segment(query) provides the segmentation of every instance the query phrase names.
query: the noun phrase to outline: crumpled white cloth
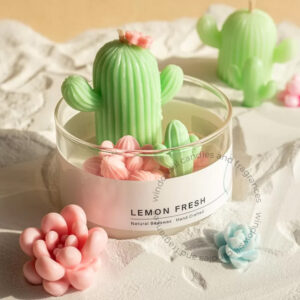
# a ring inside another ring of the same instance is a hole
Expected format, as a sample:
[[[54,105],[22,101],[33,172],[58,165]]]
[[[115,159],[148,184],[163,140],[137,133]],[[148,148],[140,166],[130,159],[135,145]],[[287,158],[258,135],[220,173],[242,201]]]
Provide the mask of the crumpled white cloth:
[[[240,169],[234,168],[234,200],[205,221],[171,237],[179,251],[170,248],[160,235],[125,241],[110,240],[107,252],[103,255],[104,263],[97,279],[97,284],[83,293],[69,293],[63,298],[82,299],[247,299],[300,299],[300,153],[300,109],[290,109],[283,107],[274,99],[264,103],[260,108],[248,109],[239,106],[242,97],[241,92],[233,90],[216,78],[217,50],[206,46],[200,42],[195,30],[196,19],[185,18],[170,22],[152,22],[128,24],[122,28],[146,32],[156,40],[151,49],[158,59],[161,67],[170,63],[180,64],[185,73],[213,83],[225,92],[232,101],[234,116],[233,123],[234,155],[257,181],[263,201],[260,205],[255,204],[253,191]],[[22,276],[22,266],[26,259],[18,247],[19,232],[29,226],[38,226],[42,215],[56,208],[52,205],[49,189],[52,183],[49,173],[53,175],[53,155],[55,147],[55,137],[53,113],[55,105],[61,96],[60,87],[62,80],[70,73],[76,73],[90,78],[92,64],[96,51],[106,42],[117,37],[115,28],[90,30],[63,44],[54,43],[17,21],[0,21],[0,226],[0,298],[11,299],[39,299],[47,296],[40,287],[32,287],[25,282]],[[220,263],[212,262],[210,258],[216,255],[211,239],[214,230],[222,230],[229,221],[248,223],[255,222],[258,213],[262,214],[258,228],[261,238],[261,259],[242,274],[225,268]],[[275,65],[273,76],[281,89],[294,72],[300,72],[300,54],[293,61],[283,65]],[[300,28],[286,22],[278,25],[279,40],[290,35],[300,41]],[[221,24],[233,8],[222,5],[213,5],[209,10]],[[188,250],[200,259],[194,261],[180,250]]]

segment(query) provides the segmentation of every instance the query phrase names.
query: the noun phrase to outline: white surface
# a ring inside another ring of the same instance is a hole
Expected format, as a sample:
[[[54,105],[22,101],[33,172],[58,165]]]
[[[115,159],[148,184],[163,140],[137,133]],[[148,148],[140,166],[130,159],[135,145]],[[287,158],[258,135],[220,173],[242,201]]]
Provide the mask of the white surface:
[[[97,280],[97,284],[83,293],[68,293],[63,299],[268,299],[300,299],[300,109],[290,109],[283,107],[275,100],[264,103],[261,107],[250,109],[238,107],[242,93],[229,89],[215,77],[217,50],[200,44],[195,31],[196,19],[182,19],[172,22],[154,22],[124,26],[146,32],[154,37],[155,43],[152,49],[162,65],[172,62],[181,65],[186,73],[214,83],[229,95],[234,105],[234,155],[256,180],[262,201],[259,205],[255,203],[253,190],[240,167],[234,167],[234,200],[202,223],[172,237],[157,236],[125,241],[110,240],[105,262]],[[68,73],[78,73],[89,77],[91,73],[91,64],[97,49],[109,40],[116,37],[115,29],[97,30],[87,32],[64,44],[54,44],[23,25],[12,21],[0,21],[0,28],[0,148],[0,204],[0,298],[11,299],[36,299],[47,297],[40,286],[32,287],[24,281],[21,270],[26,258],[18,247],[18,232],[28,226],[37,226],[42,216],[47,212],[54,209],[46,187],[53,184],[51,173],[53,161],[54,133],[53,109],[60,96],[60,84]],[[210,242],[213,230],[221,230],[229,221],[247,222],[257,227],[261,235],[260,260],[242,273],[225,267],[215,260],[216,251]],[[299,69],[300,55],[294,61],[284,65],[275,65],[274,78],[279,80],[281,88],[290,76]],[[300,29],[290,24],[286,23],[279,26],[280,38],[293,35],[300,40]],[[223,6],[214,6],[210,10],[221,22],[232,9]],[[255,220],[256,213],[260,213],[260,221]],[[198,258],[191,259],[191,253]]]

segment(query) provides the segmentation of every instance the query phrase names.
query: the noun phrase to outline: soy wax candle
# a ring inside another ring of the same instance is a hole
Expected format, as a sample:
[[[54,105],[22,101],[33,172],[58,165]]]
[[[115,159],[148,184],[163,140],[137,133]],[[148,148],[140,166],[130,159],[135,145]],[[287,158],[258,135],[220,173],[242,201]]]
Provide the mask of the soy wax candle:
[[[86,211],[88,223],[101,225],[112,237],[125,238],[156,233],[161,229],[171,233],[195,223],[211,214],[231,198],[231,165],[228,159],[232,157],[231,120],[231,104],[223,93],[212,86],[202,81],[184,75],[180,67],[172,64],[160,71],[156,59],[148,48],[150,38],[140,33],[119,30],[119,38],[103,45],[96,55],[93,66],[93,82],[92,86],[85,78],[72,74],[62,84],[63,99],[58,103],[55,114],[57,133],[59,194],[62,205],[71,203],[80,205]]]
[[[270,81],[273,63],[282,63],[288,61],[296,54],[298,47],[297,42],[291,39],[285,39],[277,46],[277,31],[275,23],[269,15],[263,11],[254,8],[253,1],[249,1],[249,9],[236,11],[228,17],[223,25],[221,30],[218,30],[216,22],[212,16],[206,15],[200,18],[197,24],[197,31],[203,43],[219,49],[218,66],[218,76],[229,85],[233,87],[244,91],[244,100],[243,104],[250,107],[259,105],[263,99],[272,97],[276,91],[276,87],[275,82]]]
[[[91,112],[79,112],[71,107],[62,99],[57,105],[55,113],[57,145],[57,173],[59,196],[55,198],[58,205],[63,206],[71,203],[80,205],[86,212],[89,224],[102,226],[108,233],[110,237],[121,238],[128,238],[152,234],[157,234],[162,230],[168,234],[174,233],[207,217],[223,206],[231,198],[232,184],[232,146],[231,123],[232,111],[230,102],[223,93],[211,85],[196,78],[185,76],[182,87],[174,99],[165,105],[162,110],[162,128],[164,132],[170,121],[176,119],[185,124],[189,132],[196,134],[199,138],[198,142],[179,147],[175,147],[159,150],[140,150],[125,152],[132,157],[140,157],[145,160],[154,159],[159,155],[181,151],[189,152],[194,147],[201,148],[201,152],[196,159],[193,172],[186,175],[149,181],[119,180],[99,176],[88,172],[84,169],[84,165],[87,160],[98,157],[111,151],[102,148],[97,145],[97,135],[95,125],[95,115]],[[191,160],[195,158],[192,154],[184,159]]]

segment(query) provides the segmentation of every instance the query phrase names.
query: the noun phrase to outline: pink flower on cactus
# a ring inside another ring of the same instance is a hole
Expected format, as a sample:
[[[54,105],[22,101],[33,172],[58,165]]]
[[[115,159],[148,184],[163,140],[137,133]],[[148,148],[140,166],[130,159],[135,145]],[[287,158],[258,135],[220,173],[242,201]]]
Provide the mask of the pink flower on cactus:
[[[122,42],[126,42],[130,45],[133,45],[138,46],[144,48],[149,48],[151,45],[153,41],[153,40],[150,36],[144,35],[142,33],[135,31],[126,31],[125,33],[121,30],[119,30],[119,37]]]
[[[83,290],[87,288],[92,284],[101,263],[99,256],[106,246],[108,238],[106,233],[101,227],[96,227],[88,230],[86,223],[86,215],[82,208],[76,205],[71,204],[62,209],[61,213],[49,213],[42,218],[41,225],[41,229],[31,227],[26,229],[21,233],[19,241],[21,249],[28,255],[33,258],[24,264],[23,269],[24,277],[32,284],[42,284],[46,292],[55,296],[60,296],[67,292],[68,288],[71,286],[78,290]]]

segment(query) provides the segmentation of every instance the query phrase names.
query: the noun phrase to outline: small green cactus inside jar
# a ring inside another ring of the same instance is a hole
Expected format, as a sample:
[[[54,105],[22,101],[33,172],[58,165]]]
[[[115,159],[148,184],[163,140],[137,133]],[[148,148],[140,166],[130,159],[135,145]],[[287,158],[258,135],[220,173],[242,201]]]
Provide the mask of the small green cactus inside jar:
[[[196,145],[189,147],[183,147],[182,149],[172,150],[158,157],[157,159],[160,164],[170,170],[171,177],[175,177],[185,175],[193,172],[194,165],[194,161],[198,156],[201,150],[201,146]],[[172,120],[168,125],[166,129],[165,136],[165,144],[157,144],[155,147],[156,150],[165,150],[171,148],[183,146],[197,142],[199,140],[197,136],[193,134],[189,134],[187,129],[183,123],[178,120]]]
[[[221,30],[218,30],[216,22],[212,16],[206,15],[200,18],[197,24],[197,29],[199,36],[203,43],[219,49],[218,66],[218,74],[221,79],[234,88],[241,89],[246,93],[244,104],[246,106],[257,106],[264,99],[273,95],[273,87],[266,92],[262,91],[265,85],[269,85],[269,81],[271,77],[272,67],[274,63],[281,63],[290,60],[297,52],[299,47],[296,41],[291,39],[283,40],[280,44],[276,46],[277,40],[277,31],[275,23],[267,13],[257,9],[253,9],[253,3],[249,0],[249,9],[236,11],[228,17],[223,25]],[[243,84],[241,84],[241,78],[237,81],[237,72],[241,76],[247,73],[248,69],[254,70],[256,68],[259,72],[261,92],[257,94],[257,80],[251,74],[247,79],[243,79]],[[251,90],[250,95],[255,94],[253,101],[249,100],[249,90]],[[254,58],[256,60],[251,62],[247,61]],[[257,66],[257,60],[260,61],[258,69]],[[255,86],[253,91],[252,84]]]
[[[86,79],[75,75],[69,77],[63,82],[62,89],[63,97],[71,107],[80,111],[95,112],[96,139],[98,144],[105,140],[109,140],[115,143],[122,137],[126,135],[133,135],[141,145],[162,143],[162,130],[161,126],[162,116],[162,106],[174,97],[181,87],[183,80],[183,73],[180,67],[173,65],[168,65],[160,74],[156,59],[147,48],[150,42],[148,37],[120,31],[119,38],[106,44],[98,52],[93,63],[93,88],[89,85]]]

